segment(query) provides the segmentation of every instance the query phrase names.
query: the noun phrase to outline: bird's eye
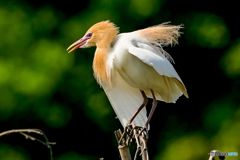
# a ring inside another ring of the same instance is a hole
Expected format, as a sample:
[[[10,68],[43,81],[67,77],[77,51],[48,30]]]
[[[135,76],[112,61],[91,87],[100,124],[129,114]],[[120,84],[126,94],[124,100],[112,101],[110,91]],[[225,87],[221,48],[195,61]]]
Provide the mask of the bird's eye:
[[[88,33],[86,36],[90,38],[92,37],[92,33]]]

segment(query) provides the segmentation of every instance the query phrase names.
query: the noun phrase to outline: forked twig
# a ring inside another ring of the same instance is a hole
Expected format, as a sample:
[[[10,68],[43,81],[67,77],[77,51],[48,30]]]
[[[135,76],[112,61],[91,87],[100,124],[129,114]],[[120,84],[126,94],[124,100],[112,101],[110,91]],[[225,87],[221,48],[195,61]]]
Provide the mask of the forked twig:
[[[147,146],[147,138],[146,140],[145,135],[141,135],[140,137],[141,147],[141,151],[140,155],[142,155],[142,160],[149,160],[149,158]]]
[[[10,130],[0,133],[0,137],[13,133],[19,133],[23,135],[26,139],[30,139],[34,141],[37,141],[43,144],[44,145],[46,145],[50,150],[50,152],[51,160],[53,160],[53,156],[52,149],[51,145],[55,145],[57,143],[53,142],[49,142],[47,137],[43,131],[39,129],[13,129],[15,130]],[[34,137],[27,134],[26,135],[26,131],[28,133],[34,133],[39,134],[43,136],[46,142],[44,142]]]
[[[136,160],[138,153],[141,157],[142,155],[142,160],[149,160],[147,145],[147,138],[148,140],[147,132],[146,128],[139,127],[132,123],[130,124],[124,128],[124,130],[123,134],[120,135],[120,138],[116,137],[118,141],[119,147],[117,148],[121,148],[123,143],[122,143],[123,141],[125,146],[129,147],[132,140],[133,139],[135,139],[136,140],[137,148],[135,153],[134,160]],[[127,153],[122,153],[120,152],[120,153],[122,160],[127,160],[131,160],[131,156],[130,156],[126,159],[126,156],[125,158],[121,155],[125,155]],[[120,132],[119,131],[122,133],[119,128],[119,130],[114,132],[116,136],[116,132]],[[126,141],[124,138],[126,135]],[[141,151],[140,155],[139,152],[139,151]],[[146,131],[146,135],[145,133],[144,131]],[[129,152],[129,151],[130,150],[126,151]],[[118,150],[120,151],[120,149]]]

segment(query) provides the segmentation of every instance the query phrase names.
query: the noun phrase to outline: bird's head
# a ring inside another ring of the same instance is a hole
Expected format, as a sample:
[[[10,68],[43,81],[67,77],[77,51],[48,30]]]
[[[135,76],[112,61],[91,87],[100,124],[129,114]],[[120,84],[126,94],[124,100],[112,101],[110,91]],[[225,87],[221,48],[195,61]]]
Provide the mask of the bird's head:
[[[84,48],[94,46],[100,47],[105,47],[109,46],[111,42],[118,33],[119,31],[117,27],[112,23],[109,21],[103,21],[95,24],[91,27],[89,29],[83,37],[68,47],[67,51],[69,50],[68,54],[69,53],[78,48]]]

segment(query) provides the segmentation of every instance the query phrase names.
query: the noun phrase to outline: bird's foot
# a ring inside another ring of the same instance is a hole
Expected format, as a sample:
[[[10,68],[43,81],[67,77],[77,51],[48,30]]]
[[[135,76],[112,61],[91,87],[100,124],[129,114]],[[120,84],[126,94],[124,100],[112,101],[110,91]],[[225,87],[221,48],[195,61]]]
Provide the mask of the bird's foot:
[[[141,128],[138,134],[138,138],[142,133],[147,140],[149,136],[148,135],[148,130],[146,126],[145,126]]]
[[[137,159],[137,155],[144,155],[148,158],[146,159],[149,160],[147,147],[148,135],[148,130],[146,126],[143,127],[137,126],[133,123],[127,123],[125,127],[124,126],[124,131],[119,141],[118,140],[119,145],[129,146],[132,139],[134,139],[136,140],[137,148],[134,159],[135,160]],[[126,141],[125,139],[126,137]]]
[[[129,138],[128,137],[132,136],[131,135],[131,131],[132,125],[128,122],[124,128],[124,131],[118,143],[121,144],[122,139],[124,139],[124,136],[127,135],[128,140]],[[128,144],[127,143],[127,145],[128,145]]]
[[[134,123],[130,123],[128,122],[124,128],[124,131],[119,141],[119,145],[120,143],[126,134],[126,141],[127,145],[129,145],[131,140],[135,137],[142,127],[137,126],[136,127]]]

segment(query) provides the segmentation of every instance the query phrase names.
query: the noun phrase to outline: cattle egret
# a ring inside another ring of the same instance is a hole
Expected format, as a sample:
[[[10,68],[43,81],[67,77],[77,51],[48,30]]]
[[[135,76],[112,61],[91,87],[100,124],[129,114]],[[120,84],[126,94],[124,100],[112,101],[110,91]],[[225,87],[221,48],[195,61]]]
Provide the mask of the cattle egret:
[[[118,34],[119,30],[114,24],[109,21],[102,21],[92,26],[81,39],[72,44],[68,49],[69,53],[78,48],[84,48],[93,46],[97,46],[94,57],[93,64],[94,75],[97,81],[104,90],[123,127],[127,126],[131,123],[144,128],[148,128],[148,124],[157,105],[157,100],[163,101],[169,103],[174,103],[183,93],[188,99],[188,95],[185,87],[182,81],[170,62],[173,60],[167,52],[163,50],[162,46],[172,45],[176,44],[179,36],[180,36],[179,30],[182,26],[174,26],[167,23],[162,24],[128,33],[124,33]],[[145,107],[148,101],[148,97],[153,99],[152,108],[147,119],[146,107]]]

